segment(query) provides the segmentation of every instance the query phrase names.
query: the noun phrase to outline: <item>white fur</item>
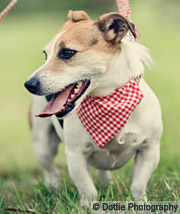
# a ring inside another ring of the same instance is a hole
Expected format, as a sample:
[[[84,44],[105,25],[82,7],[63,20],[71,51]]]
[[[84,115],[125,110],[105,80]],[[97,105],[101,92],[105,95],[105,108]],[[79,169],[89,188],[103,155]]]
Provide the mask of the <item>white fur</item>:
[[[137,201],[140,197],[146,200],[146,187],[149,179],[153,171],[156,167],[159,161],[159,145],[162,132],[162,126],[161,111],[159,103],[155,95],[145,81],[141,78],[140,83],[140,88],[143,92],[144,98],[134,111],[131,116],[126,125],[117,136],[102,148],[98,148],[81,123],[75,110],[68,115],[64,120],[64,132],[63,136],[65,145],[65,151],[70,175],[82,196],[81,205],[88,205],[91,200],[95,200],[97,196],[97,191],[93,183],[89,168],[91,165],[101,170],[111,170],[122,167],[135,153],[134,172],[130,190]],[[83,97],[88,94],[95,96],[103,96],[113,92],[113,90],[124,85],[132,78],[144,73],[144,67],[142,63],[148,64],[151,63],[151,59],[146,48],[139,44],[130,42],[124,39],[122,43],[122,49],[120,54],[114,57],[108,72],[102,62],[96,60],[96,53],[89,52],[89,59],[74,68],[69,68],[61,75],[55,75],[45,72],[46,77],[42,78],[45,96],[47,91],[56,92],[71,83],[83,78],[91,78],[91,85]],[[32,136],[35,143],[35,150],[37,158],[44,169],[46,173],[46,177],[47,183],[57,184],[56,170],[52,162],[54,155],[51,143],[47,143],[47,129],[50,125],[50,121],[55,125],[57,133],[61,136],[62,132],[61,128],[58,129],[56,118],[43,119],[35,118],[33,124]],[[39,98],[34,99],[33,106],[40,106],[37,104]],[[34,107],[32,114],[39,113]],[[48,91],[44,89],[51,87]],[[53,174],[56,179],[53,181]],[[57,145],[57,140],[53,145]],[[49,125],[45,125],[46,121]],[[77,106],[80,105],[78,101]],[[35,125],[41,123],[41,125]]]
[[[47,57],[47,61],[46,61],[45,65],[49,63],[51,60],[55,52],[55,49],[57,40],[59,40],[59,39],[68,29],[65,30],[56,35],[52,42],[52,45],[49,53]]]
[[[52,42],[52,43],[49,53],[45,52],[47,53],[47,59],[45,63],[36,71],[29,77],[29,79],[33,78],[39,75],[39,72],[40,74],[42,70],[44,71],[43,74],[44,78],[46,75],[46,71],[48,76],[48,71],[47,71],[44,69],[48,63],[52,60],[52,58],[55,53],[55,46],[57,42],[57,40],[69,29],[65,29],[64,31],[59,32],[51,42]],[[46,48],[45,46],[44,51]]]
[[[148,49],[141,45],[135,42],[132,42],[126,39],[123,39],[122,42],[121,46],[122,48],[121,53],[115,56],[114,57],[111,63],[111,66],[108,72],[104,76],[102,73],[100,80],[95,80],[95,87],[97,87],[97,90],[93,90],[91,93],[92,96],[105,96],[109,94],[115,89],[124,85],[131,79],[134,77],[138,77],[140,75],[144,74],[144,68],[143,63],[148,66],[150,66],[152,62]]]

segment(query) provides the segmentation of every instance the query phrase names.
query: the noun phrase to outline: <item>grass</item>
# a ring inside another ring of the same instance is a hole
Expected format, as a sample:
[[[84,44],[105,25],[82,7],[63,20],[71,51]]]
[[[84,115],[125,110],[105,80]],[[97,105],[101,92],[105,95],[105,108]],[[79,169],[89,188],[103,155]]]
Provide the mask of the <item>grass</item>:
[[[41,52],[42,48],[53,36],[61,26],[65,19],[65,15],[39,13],[41,14],[21,14],[17,16],[8,16],[0,25],[0,70],[1,74],[0,95],[1,99],[0,136],[0,209],[9,207],[20,208],[24,210],[30,209],[36,213],[81,213],[86,212],[81,209],[79,203],[79,196],[73,183],[69,177],[64,152],[64,147],[60,147],[60,155],[55,159],[61,170],[60,176],[61,180],[59,190],[47,189],[44,185],[41,171],[33,155],[27,122],[27,111],[31,96],[27,92],[24,88],[23,84],[30,74],[44,62],[44,57]],[[156,63],[152,70],[146,72],[145,78],[157,95],[162,106],[164,126],[164,132],[161,145],[161,158],[159,166],[150,179],[147,192],[149,200],[166,201],[174,201],[179,200],[180,194],[180,158],[179,154],[180,148],[180,134],[179,130],[180,106],[179,94],[180,88],[179,80],[180,76],[179,70],[180,66],[179,55],[180,39],[180,29],[176,19],[172,16],[167,15],[168,8],[163,9],[163,10],[143,0],[144,4],[137,3],[132,9],[134,22],[137,24],[141,34],[141,42],[149,48]],[[116,185],[101,187],[94,170],[93,175],[99,194],[99,199],[108,201],[115,200],[120,201],[132,199],[129,189],[132,173],[133,159],[127,165],[120,170],[115,171],[115,176],[119,183],[123,191],[123,196],[119,195]],[[0,211],[3,213],[13,213],[9,211]]]

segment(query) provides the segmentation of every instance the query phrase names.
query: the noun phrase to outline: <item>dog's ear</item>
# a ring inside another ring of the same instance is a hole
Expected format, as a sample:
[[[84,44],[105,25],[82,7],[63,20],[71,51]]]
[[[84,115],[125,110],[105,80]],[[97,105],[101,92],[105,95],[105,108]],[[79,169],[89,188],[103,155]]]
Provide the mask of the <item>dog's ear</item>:
[[[134,25],[128,21],[125,17],[122,16],[118,13],[108,13],[110,14],[106,14],[98,18],[98,20],[94,22],[98,27],[100,31],[104,34],[106,40],[108,41],[112,41],[117,42],[121,41],[123,37],[127,34],[128,30],[130,30],[133,36],[136,38],[136,35]]]
[[[72,11],[70,10],[68,14],[67,21],[73,22],[77,22],[85,20],[90,20],[90,18],[87,14],[86,12],[82,11]]]

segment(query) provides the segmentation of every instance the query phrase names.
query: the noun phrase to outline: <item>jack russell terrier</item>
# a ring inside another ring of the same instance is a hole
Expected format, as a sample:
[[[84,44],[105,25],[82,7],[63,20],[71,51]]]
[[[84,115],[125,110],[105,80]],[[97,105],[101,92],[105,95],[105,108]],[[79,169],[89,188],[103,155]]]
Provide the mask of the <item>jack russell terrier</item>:
[[[77,188],[81,196],[81,206],[89,205],[92,200],[96,200],[97,192],[90,173],[90,166],[99,169],[100,180],[108,178],[110,170],[118,169],[127,163],[135,153],[134,168],[132,182],[130,190],[135,199],[140,199],[147,200],[146,193],[146,189],[149,178],[157,166],[160,158],[160,141],[162,133],[162,122],[160,106],[158,100],[153,92],[142,77],[144,70],[144,66],[152,63],[147,48],[135,42],[130,41],[127,33],[131,33],[135,38],[136,36],[134,25],[118,13],[110,13],[100,16],[96,21],[92,21],[88,15],[82,11],[69,11],[67,20],[61,29],[44,49],[46,61],[25,83],[25,86],[32,94],[40,96],[33,96],[30,114],[31,133],[35,155],[44,172],[46,185],[58,186],[58,171],[53,162],[53,160],[57,153],[58,145],[60,141],[65,143],[65,152],[67,159],[69,173]]]

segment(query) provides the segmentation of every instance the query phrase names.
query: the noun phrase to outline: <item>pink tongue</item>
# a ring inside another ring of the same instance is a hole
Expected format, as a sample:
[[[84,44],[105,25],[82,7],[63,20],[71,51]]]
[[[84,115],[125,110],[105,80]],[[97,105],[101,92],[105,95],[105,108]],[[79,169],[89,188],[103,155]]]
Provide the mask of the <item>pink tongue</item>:
[[[41,118],[45,117],[52,116],[52,115],[57,113],[61,111],[61,109],[66,102],[72,89],[75,85],[76,84],[72,84],[61,93],[59,94],[55,94],[53,97],[44,109],[42,113],[38,115],[35,116],[38,117],[43,117]]]

